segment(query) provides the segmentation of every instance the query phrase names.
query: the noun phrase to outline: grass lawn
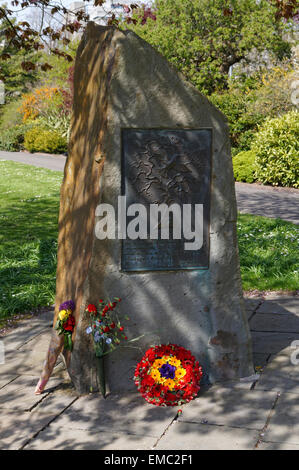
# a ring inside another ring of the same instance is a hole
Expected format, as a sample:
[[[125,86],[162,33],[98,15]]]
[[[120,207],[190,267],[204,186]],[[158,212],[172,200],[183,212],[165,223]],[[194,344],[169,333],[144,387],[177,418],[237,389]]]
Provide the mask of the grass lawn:
[[[41,306],[46,306],[54,303],[55,289],[57,224],[59,205],[59,191],[62,177],[61,173],[12,162],[0,161],[0,319],[18,313],[34,310]],[[238,231],[242,276],[244,289],[277,290],[281,289],[294,290],[299,288],[299,272],[298,227],[284,221],[246,215],[240,215],[238,222]]]
[[[62,172],[56,172],[13,162],[0,160],[0,319],[15,313],[33,310],[40,306],[46,306],[54,303],[56,269],[57,229],[59,202],[59,193],[62,176]]]

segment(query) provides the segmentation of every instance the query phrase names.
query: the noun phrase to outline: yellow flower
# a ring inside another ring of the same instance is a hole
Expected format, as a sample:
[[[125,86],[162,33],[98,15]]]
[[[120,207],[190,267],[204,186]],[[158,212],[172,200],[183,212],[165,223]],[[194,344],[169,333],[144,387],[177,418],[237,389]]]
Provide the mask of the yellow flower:
[[[162,367],[162,366],[166,361],[162,359],[156,359],[153,364],[153,368],[154,368],[158,369]]]
[[[165,386],[169,388],[171,390],[173,389],[175,385],[175,381],[171,379],[167,379],[166,381],[165,379],[164,386]]]
[[[186,370],[183,368],[177,368],[175,372],[175,377],[176,379],[180,379],[184,377],[186,374]]]
[[[66,310],[62,310],[60,311],[58,316],[59,320],[63,321],[67,319],[69,315],[67,311]]]
[[[181,361],[179,360],[175,357],[171,356],[168,360],[168,363],[173,366],[178,367],[181,365]]]
[[[151,376],[155,381],[159,381],[161,379],[161,375],[159,371],[158,370],[153,368],[151,371],[150,376],[151,374]]]

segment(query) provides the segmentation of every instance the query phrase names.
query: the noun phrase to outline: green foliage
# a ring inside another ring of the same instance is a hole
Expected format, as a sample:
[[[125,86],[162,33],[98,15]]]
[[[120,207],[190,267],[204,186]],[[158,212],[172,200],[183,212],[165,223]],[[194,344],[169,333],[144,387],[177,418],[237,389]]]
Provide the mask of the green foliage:
[[[40,53],[29,53],[24,50],[20,50],[14,46],[13,41],[5,39],[4,31],[11,26],[4,18],[0,23],[0,35],[1,41],[0,52],[4,52],[10,56],[5,60],[0,60],[0,79],[5,83],[5,98],[7,103],[17,98],[20,94],[29,90],[38,80],[38,73],[34,70],[24,70],[21,65],[23,61],[29,61],[36,65],[40,59]],[[12,23],[15,24],[16,20],[12,18]]]
[[[295,108],[290,98],[291,88],[291,84],[295,78],[295,73],[288,63],[267,70],[263,70],[247,77],[243,75],[237,77],[229,81],[228,90],[214,93],[208,98],[227,116],[229,122],[231,142],[233,150],[233,154],[250,149],[259,125],[263,123],[267,117],[275,117],[279,114],[283,114]]]
[[[256,156],[253,151],[244,151],[239,153],[233,157],[233,168],[235,180],[241,182],[253,183],[255,180],[255,160]]]
[[[60,88],[64,88],[66,86],[66,82],[68,78],[69,68],[74,64],[67,61],[64,57],[58,56],[54,54],[43,53],[41,57],[42,60],[50,65],[52,68],[44,72],[42,70],[39,74],[39,79],[42,84],[46,86],[55,86]],[[79,42],[78,40],[73,40],[66,46],[59,48],[64,52],[71,56],[74,60]]]
[[[44,127],[49,130],[59,132],[60,135],[68,140],[69,136],[70,128],[70,114],[60,114],[57,110],[53,110],[45,113],[45,115],[38,119],[38,122]]]
[[[233,154],[242,151],[249,150],[255,133],[257,131],[258,125],[263,122],[265,118],[262,114],[258,113],[249,112],[248,107],[255,97],[255,90],[246,91],[241,87],[235,86],[231,86],[227,92],[215,93],[209,97],[213,104],[221,110],[226,116],[229,122],[231,143],[233,150]]]
[[[18,125],[22,123],[22,117],[18,110],[21,104],[22,99],[17,99],[19,100],[9,102],[1,106],[0,107],[0,134],[3,128],[4,129],[8,129],[16,125]]]
[[[25,133],[24,140],[24,148],[30,152],[60,153],[64,153],[67,149],[67,142],[66,138],[62,137],[61,134],[55,131],[48,130],[40,126],[35,126]]]
[[[266,49],[278,59],[290,55],[290,44],[283,39],[283,32],[287,29],[287,25],[280,21],[275,21],[275,8],[266,0],[262,0],[258,3],[254,0],[190,0],[183,2],[179,0],[160,0],[155,2],[154,7],[156,21],[150,18],[143,24],[143,15],[136,13],[137,25],[131,24],[127,26],[151,44],[185,75],[201,91],[207,94],[227,86],[230,66],[246,58],[249,52],[254,49],[257,53]]]
[[[286,113],[296,107],[292,102],[291,98],[292,88],[292,84],[298,77],[298,73],[288,62],[284,62],[270,69],[261,71],[260,76],[260,85],[256,89],[253,99],[248,103],[247,110],[248,114],[258,114],[264,117],[275,117]]]
[[[19,151],[24,149],[24,134],[32,127],[32,123],[27,123],[8,128],[10,129],[0,130],[0,150],[11,151]]]
[[[280,117],[272,119],[267,119],[256,134],[252,149],[256,154],[256,175],[258,180],[264,183],[275,185],[299,187],[299,113],[295,109]]]

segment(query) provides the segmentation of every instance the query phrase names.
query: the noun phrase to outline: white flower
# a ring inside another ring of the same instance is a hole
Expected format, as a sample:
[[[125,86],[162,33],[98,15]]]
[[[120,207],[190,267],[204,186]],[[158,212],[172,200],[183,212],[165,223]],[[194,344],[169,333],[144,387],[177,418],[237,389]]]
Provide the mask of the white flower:
[[[111,344],[112,340],[111,338],[107,338],[106,340],[106,344]]]
[[[92,333],[92,328],[90,326],[86,329],[86,333],[88,334]]]

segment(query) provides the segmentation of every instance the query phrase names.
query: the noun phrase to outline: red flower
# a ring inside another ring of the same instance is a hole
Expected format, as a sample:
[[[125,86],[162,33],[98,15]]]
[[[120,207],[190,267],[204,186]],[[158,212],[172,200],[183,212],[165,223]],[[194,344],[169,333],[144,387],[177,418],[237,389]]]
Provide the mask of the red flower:
[[[113,321],[110,325],[110,328],[113,329],[117,326],[116,325]]]
[[[110,331],[110,329],[107,325],[104,329],[105,334],[106,333],[109,333]]]
[[[123,331],[124,329],[124,327],[120,326],[119,329],[119,331]]]
[[[97,311],[97,310],[94,304],[89,304],[87,308],[88,312],[91,313],[96,313]]]
[[[64,324],[63,327],[65,331],[68,331],[73,332],[75,324],[75,318],[72,316],[74,315],[70,315],[67,320]]]

